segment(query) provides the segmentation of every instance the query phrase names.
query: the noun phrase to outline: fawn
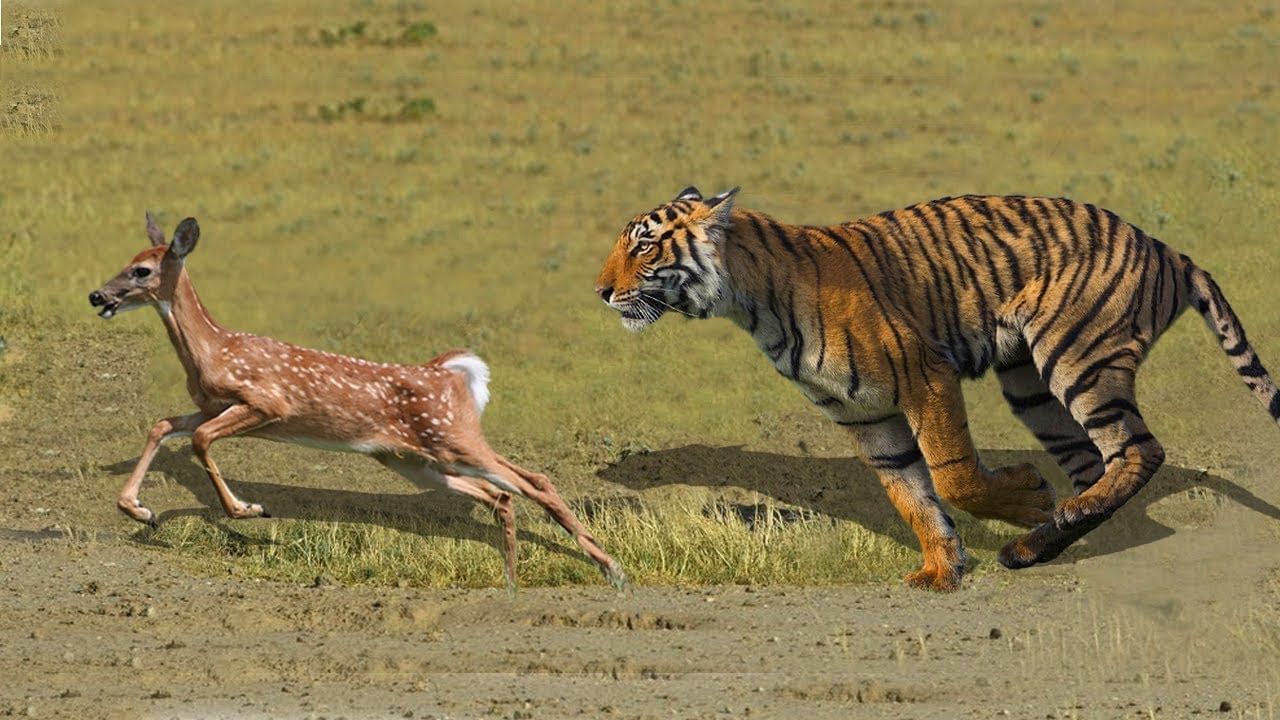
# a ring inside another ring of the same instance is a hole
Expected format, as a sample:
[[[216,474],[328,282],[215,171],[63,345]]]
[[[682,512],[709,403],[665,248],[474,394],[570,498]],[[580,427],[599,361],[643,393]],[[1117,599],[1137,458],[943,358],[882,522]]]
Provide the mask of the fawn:
[[[625,573],[586,530],[546,476],[523,469],[493,451],[481,433],[480,416],[488,400],[489,368],[480,358],[466,351],[449,351],[422,365],[384,364],[295,346],[262,336],[227,331],[216,323],[200,302],[183,264],[200,237],[195,218],[182,220],[169,244],[149,212],[146,231],[152,246],[136,255],[116,277],[88,296],[103,318],[148,305],[156,308],[187,374],[187,389],[199,411],[163,419],[153,425],[138,463],[120,493],[117,507],[131,518],[155,526],[157,516],[137,499],[142,480],[161,443],[168,438],[191,435],[194,454],[207,471],[227,515],[233,518],[268,517],[264,507],[238,499],[226,484],[208,450],[215,440],[233,436],[246,436],[368,455],[414,482],[440,485],[492,508],[503,525],[506,581],[513,588],[516,580],[516,534],[511,496],[520,494],[539,504],[570,534],[616,588],[625,585]]]

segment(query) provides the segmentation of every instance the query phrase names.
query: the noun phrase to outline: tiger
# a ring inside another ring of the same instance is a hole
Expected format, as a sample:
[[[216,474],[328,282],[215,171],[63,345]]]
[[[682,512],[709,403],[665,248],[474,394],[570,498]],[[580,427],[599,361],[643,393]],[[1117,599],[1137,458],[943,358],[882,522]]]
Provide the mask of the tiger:
[[[1146,484],[1165,459],[1163,447],[1144,422],[1135,397],[1136,369],[1159,336],[1191,305],[1202,315],[1240,376],[1276,421],[1280,421],[1280,395],[1216,282],[1188,258],[1105,208],[1064,198],[1013,196],[947,197],[830,226],[785,224],[761,212],[736,208],[737,187],[708,198],[690,186],[671,201],[632,219],[617,239],[596,280],[596,292],[630,330],[640,332],[669,311],[694,318],[724,317],[748,332],[776,370],[852,437],[858,454],[876,472],[892,503],[918,539],[924,563],[904,579],[911,586],[942,591],[957,590],[968,565],[967,552],[940,499],[979,518],[994,518],[1031,529],[1000,548],[997,560],[1011,570],[1049,561],[1109,517]],[[960,381],[981,376],[993,368],[1009,406],[1072,481],[1073,494],[1056,506],[1053,488],[1030,463],[989,469],[979,460],[968,426]]]

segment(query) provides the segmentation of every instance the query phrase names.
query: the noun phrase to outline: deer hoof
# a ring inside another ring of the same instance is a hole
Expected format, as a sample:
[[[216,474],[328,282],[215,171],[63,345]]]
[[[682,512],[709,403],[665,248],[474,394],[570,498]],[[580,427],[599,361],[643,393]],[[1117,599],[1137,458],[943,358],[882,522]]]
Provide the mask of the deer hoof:
[[[131,519],[146,524],[152,528],[158,527],[158,523],[156,514],[142,504],[140,500],[135,499],[131,501],[122,500],[117,506],[119,510]]]
[[[621,565],[615,561],[605,569],[605,576],[610,585],[618,592],[623,592],[627,589],[628,579],[626,574]]]
[[[233,516],[239,519],[250,519],[254,518],[267,517],[268,515],[261,505],[254,503],[247,503]]]

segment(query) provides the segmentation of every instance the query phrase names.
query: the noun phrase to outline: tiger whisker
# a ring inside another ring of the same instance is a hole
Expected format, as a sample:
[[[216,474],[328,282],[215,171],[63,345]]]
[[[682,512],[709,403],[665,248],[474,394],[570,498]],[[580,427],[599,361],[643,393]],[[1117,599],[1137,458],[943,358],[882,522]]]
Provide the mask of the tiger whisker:
[[[639,304],[642,313],[649,322],[654,322],[659,318],[661,314],[658,309],[646,301],[642,300]]]
[[[661,311],[646,299],[642,299],[638,302],[638,306],[643,314],[649,322],[655,322],[661,316]]]
[[[658,303],[663,306],[691,318],[697,318],[697,316],[686,311],[669,304],[653,295],[642,293],[639,298]]]

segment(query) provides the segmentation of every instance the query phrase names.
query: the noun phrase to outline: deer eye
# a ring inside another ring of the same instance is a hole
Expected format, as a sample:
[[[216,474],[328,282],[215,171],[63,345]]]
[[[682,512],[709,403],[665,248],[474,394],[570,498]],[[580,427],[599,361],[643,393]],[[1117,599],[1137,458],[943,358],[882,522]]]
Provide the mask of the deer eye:
[[[139,279],[147,277],[152,273],[149,267],[135,267],[132,273],[134,277]]]

